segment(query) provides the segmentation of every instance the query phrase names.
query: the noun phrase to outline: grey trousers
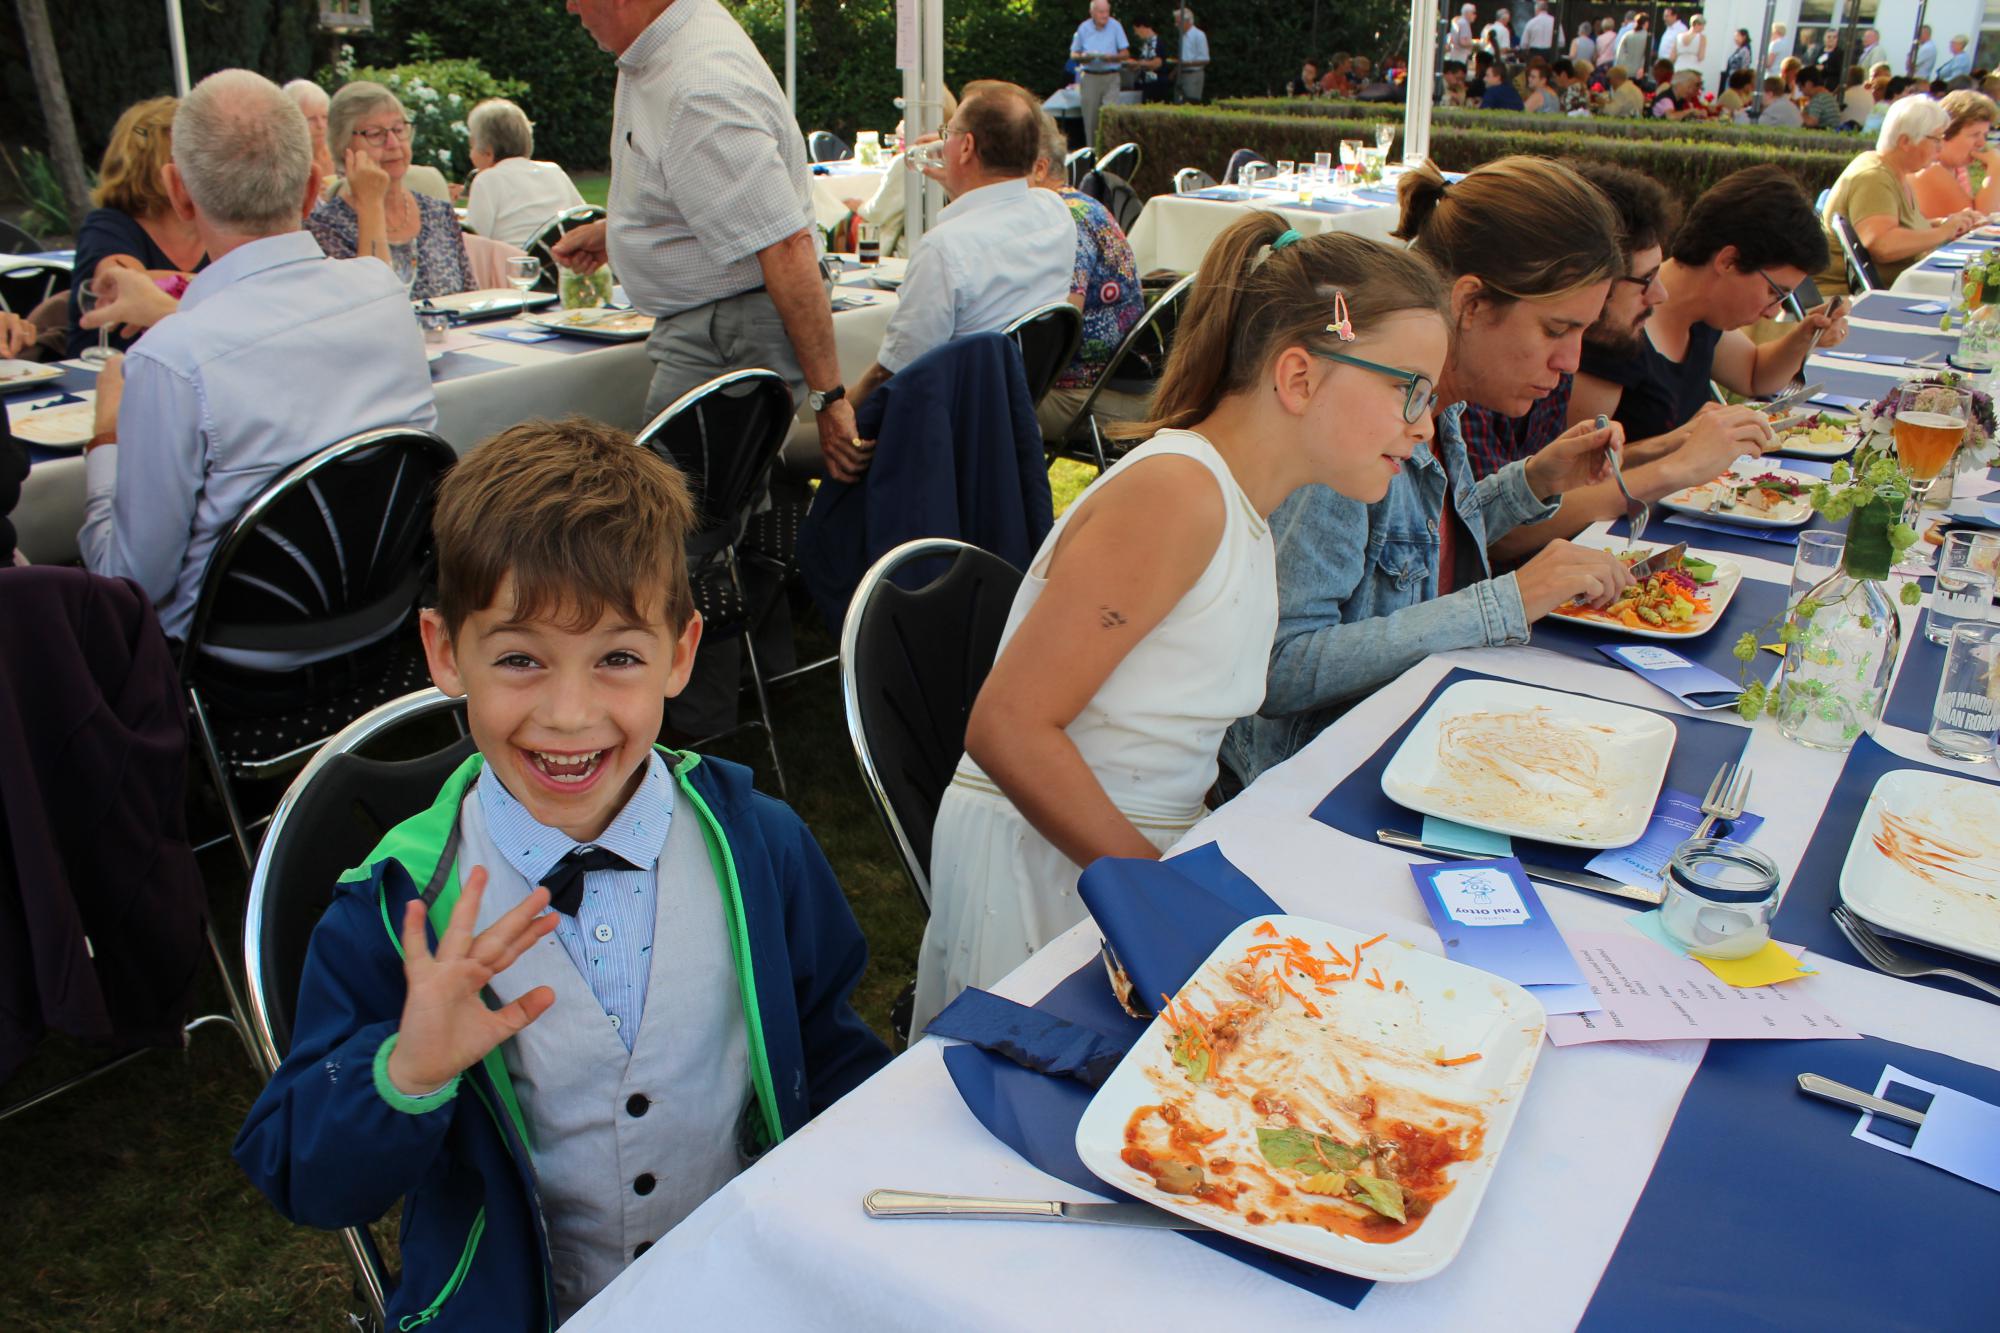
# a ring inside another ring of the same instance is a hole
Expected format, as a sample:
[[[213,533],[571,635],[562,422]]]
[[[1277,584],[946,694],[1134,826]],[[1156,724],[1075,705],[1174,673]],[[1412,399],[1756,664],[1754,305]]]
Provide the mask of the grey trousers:
[[[791,387],[795,408],[807,389],[783,323],[769,294],[761,288],[658,320],[646,346],[654,367],[644,413],[647,422],[689,391],[721,375],[747,369],[769,369],[781,375]],[[681,739],[697,739],[733,727],[743,678],[740,639],[702,642],[687,688],[667,704],[667,727]],[[785,597],[770,598],[768,587],[748,586],[745,590],[754,606],[775,600],[769,617],[753,629],[759,660],[767,675],[792,666],[791,623]],[[746,571],[746,582],[759,577]]]
[[[1120,88],[1120,74],[1116,71],[1097,73],[1080,71],[1078,77],[1085,145],[1094,149],[1097,144],[1097,125],[1101,106]]]
[[[1193,104],[1200,103],[1203,95],[1206,69],[1179,70],[1176,75],[1174,95],[1177,102]]]

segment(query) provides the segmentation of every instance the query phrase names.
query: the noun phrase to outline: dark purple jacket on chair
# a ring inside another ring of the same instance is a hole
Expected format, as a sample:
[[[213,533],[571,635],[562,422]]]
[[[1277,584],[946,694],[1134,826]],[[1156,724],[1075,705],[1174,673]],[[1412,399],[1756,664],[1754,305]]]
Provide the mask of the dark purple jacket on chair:
[[[0,568],[0,1081],[13,1073],[46,1029],[122,1047],[179,1045],[202,954],[205,899],[186,828],[183,804],[187,745],[183,696],[173,661],[149,601],[136,585],[63,567]]]

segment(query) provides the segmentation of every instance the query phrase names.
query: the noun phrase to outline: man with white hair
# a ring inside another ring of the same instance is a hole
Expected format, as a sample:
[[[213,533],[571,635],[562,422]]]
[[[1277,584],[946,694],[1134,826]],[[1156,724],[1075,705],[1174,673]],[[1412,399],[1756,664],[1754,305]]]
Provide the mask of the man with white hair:
[[[1175,20],[1180,33],[1173,100],[1178,103],[1199,104],[1203,98],[1206,70],[1211,62],[1208,39],[1204,31],[1197,27],[1194,13],[1190,8],[1182,7],[1176,11]]]
[[[1463,4],[1459,15],[1452,20],[1445,48],[1445,60],[1457,60],[1464,66],[1470,66],[1477,41],[1476,17],[1477,11],[1475,4]]]
[[[188,285],[176,314],[162,320],[98,376],[94,431],[86,458],[88,496],[79,547],[90,571],[137,581],[155,603],[168,638],[185,638],[209,558],[221,534],[281,471],[328,445],[370,428],[435,426],[436,412],[421,336],[401,281],[379,260],[333,261],[301,226],[301,214],[317,194],[309,131],[301,111],[275,84],[253,72],[236,68],[205,77],[182,101],[173,123],[172,160],[162,171],[175,214],[192,223],[211,262]],[[312,659],[304,653],[268,655],[258,665],[291,666]]]
[[[1868,71],[1881,59],[1879,31],[1873,28],[1863,29],[1861,37],[1861,48],[1855,60],[1855,67]]]
[[[1950,53],[1937,67],[1935,77],[1947,83],[1960,78],[1969,78],[1972,68],[1972,59],[1968,51],[1969,41],[1966,35],[1955,35],[1949,42]]]
[[[1550,12],[1549,0],[1535,0],[1532,16],[1524,24],[1521,35],[1521,43],[1526,60],[1539,56],[1547,63],[1553,63],[1556,55],[1556,20]]]
[[[1079,24],[1072,38],[1070,59],[1078,65],[1077,80],[1086,146],[1095,146],[1098,116],[1103,102],[1116,92],[1123,64],[1130,56],[1129,41],[1121,24],[1111,16],[1110,0],[1091,0],[1088,19]]]

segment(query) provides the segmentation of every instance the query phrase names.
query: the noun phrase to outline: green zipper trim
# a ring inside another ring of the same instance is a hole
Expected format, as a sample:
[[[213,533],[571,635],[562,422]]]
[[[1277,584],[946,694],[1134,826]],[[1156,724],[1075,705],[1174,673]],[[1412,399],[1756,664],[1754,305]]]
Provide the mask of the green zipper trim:
[[[398,1327],[404,1333],[422,1326],[436,1318],[441,1308],[463,1284],[472,1264],[485,1227],[485,1210],[483,1206],[475,1216],[466,1244],[459,1261],[444,1288],[432,1302],[422,1310],[399,1319]]]
[[[475,751],[446,780],[431,806],[391,828],[359,866],[349,869],[338,878],[340,883],[363,883],[370,878],[377,863],[392,859],[402,863],[420,889],[435,873],[465,792],[481,767],[483,757]],[[390,933],[400,941],[400,924],[391,922]]]
[[[784,1135],[760,1014],[746,918],[733,853],[715,815],[687,776],[700,763],[700,756],[690,751],[678,755],[663,748],[663,752],[677,759],[673,771],[679,787],[698,811],[713,872],[724,892],[731,944],[746,1020],[752,1079],[771,1147],[783,1141]]]

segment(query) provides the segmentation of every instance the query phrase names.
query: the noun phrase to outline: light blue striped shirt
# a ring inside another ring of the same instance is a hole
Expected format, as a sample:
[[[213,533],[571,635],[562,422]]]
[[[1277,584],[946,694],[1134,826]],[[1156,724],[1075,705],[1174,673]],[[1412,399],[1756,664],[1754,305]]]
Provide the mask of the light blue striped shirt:
[[[1087,57],[1082,67],[1089,72],[1108,72],[1120,69],[1119,52],[1129,50],[1129,43],[1124,30],[1117,19],[1111,17],[1100,29],[1093,20],[1086,19],[1077,29],[1071,45],[1072,53],[1081,52]]]
[[[494,775],[490,767],[482,770],[476,787],[490,838],[510,865],[532,885],[540,885],[561,858],[580,847],[595,846],[616,853],[640,869],[588,871],[583,877],[583,896],[575,917],[561,916],[555,934],[599,1002],[628,1051],[632,1050],[643,1017],[657,909],[658,864],[674,812],[674,785],[663,757],[655,750],[638,789],[595,843],[583,844],[537,821]]]

